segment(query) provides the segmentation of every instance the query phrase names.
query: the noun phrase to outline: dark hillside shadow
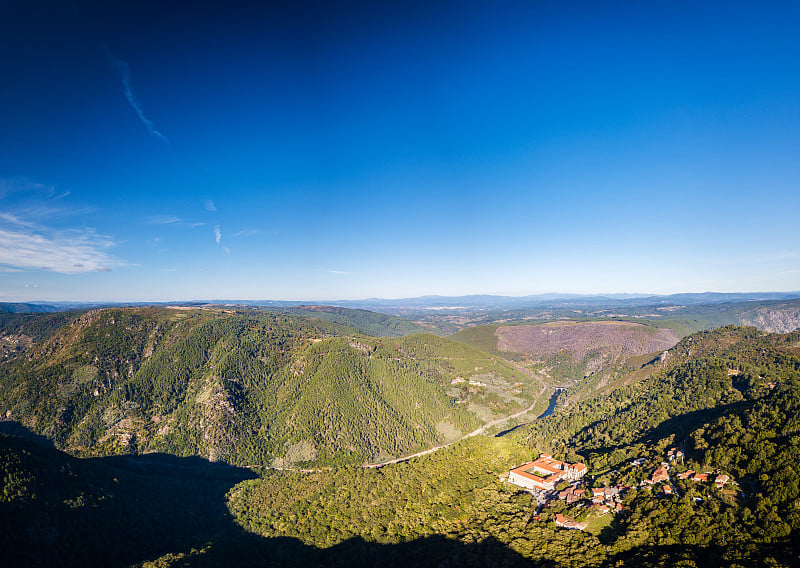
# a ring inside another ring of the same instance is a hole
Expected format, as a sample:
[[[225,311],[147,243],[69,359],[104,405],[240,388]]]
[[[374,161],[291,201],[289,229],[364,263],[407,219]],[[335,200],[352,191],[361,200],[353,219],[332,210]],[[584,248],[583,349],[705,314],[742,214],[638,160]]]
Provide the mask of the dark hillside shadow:
[[[685,439],[691,432],[704,425],[712,422],[725,415],[742,412],[753,406],[756,401],[749,401],[745,400],[712,408],[693,411],[670,418],[647,430],[635,439],[619,444],[608,444],[594,447],[588,446],[583,450],[587,453],[595,453],[602,456],[638,443],[650,445],[672,435],[678,440]],[[602,424],[602,419],[586,425],[578,434],[597,427]]]
[[[0,423],[0,434],[22,438],[40,445],[50,447],[54,447],[53,441],[44,436],[35,433],[19,422],[15,421],[2,420]]]
[[[694,566],[701,567],[736,566],[798,566],[798,547],[792,542],[785,541],[773,543],[743,543],[724,545],[694,545],[682,544],[666,545],[656,544],[639,546],[612,556],[603,564],[606,566],[621,566],[639,568],[661,568],[667,566]]]
[[[494,437],[502,437],[507,435],[517,430],[530,425],[532,423],[531,422],[523,423],[504,430],[497,433]]]
[[[502,567],[531,566],[531,562],[491,537],[477,544],[465,544],[439,535],[387,546],[354,538],[323,550],[291,538],[265,538],[249,533],[236,524],[226,507],[226,494],[238,482],[257,477],[250,470],[214,463],[196,457],[184,458],[161,454],[83,459],[74,458],[53,448],[40,446],[25,439],[0,436],[0,466],[16,467],[35,497],[0,505],[0,546],[4,566],[90,566],[117,567],[137,565],[164,557],[173,566],[351,567]]]
[[[198,456],[180,457],[163,453],[151,453],[142,455],[131,455],[111,456],[100,458],[88,458],[86,462],[97,462],[104,465],[137,473],[174,478],[189,479],[231,480],[235,483],[249,479],[257,479],[258,475],[249,469],[230,465],[220,462],[211,462]]]
[[[742,412],[753,406],[756,402],[745,400],[712,408],[693,411],[666,420],[650,430],[638,439],[637,442],[652,443],[676,433],[678,439],[682,439],[694,430],[701,426],[712,422],[725,415]]]
[[[201,556],[194,557],[180,566],[205,567],[230,565],[248,567],[302,568],[317,567],[344,568],[367,568],[378,567],[417,568],[530,568],[534,566],[557,568],[558,564],[554,562],[534,563],[508,548],[505,544],[491,537],[479,543],[467,544],[441,536],[432,536],[397,544],[382,544],[366,541],[359,537],[353,538],[327,549],[319,549],[290,538],[263,539],[251,534],[244,534]]]

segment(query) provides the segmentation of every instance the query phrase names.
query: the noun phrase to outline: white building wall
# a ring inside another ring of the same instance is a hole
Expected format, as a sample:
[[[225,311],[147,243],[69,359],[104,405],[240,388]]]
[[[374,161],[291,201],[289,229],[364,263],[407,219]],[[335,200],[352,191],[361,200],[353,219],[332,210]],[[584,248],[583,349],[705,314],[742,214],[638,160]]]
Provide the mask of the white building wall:
[[[535,489],[534,482],[530,479],[522,476],[512,471],[510,473],[508,481],[518,486],[528,489]]]

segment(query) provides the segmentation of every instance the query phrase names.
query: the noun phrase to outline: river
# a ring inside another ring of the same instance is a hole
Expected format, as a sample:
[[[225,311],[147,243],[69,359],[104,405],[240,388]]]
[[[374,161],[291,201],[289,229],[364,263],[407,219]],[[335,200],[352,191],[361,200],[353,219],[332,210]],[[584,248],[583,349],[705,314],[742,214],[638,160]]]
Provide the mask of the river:
[[[556,390],[553,394],[550,399],[549,406],[543,414],[538,417],[539,419],[548,417],[552,414],[556,406],[558,398],[560,391]]]

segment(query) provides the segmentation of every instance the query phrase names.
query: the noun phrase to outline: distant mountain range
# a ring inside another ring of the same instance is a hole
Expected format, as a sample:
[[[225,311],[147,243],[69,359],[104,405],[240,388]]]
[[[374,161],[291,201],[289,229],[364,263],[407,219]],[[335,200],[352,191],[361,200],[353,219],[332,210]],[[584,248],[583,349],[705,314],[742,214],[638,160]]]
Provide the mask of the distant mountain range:
[[[558,308],[603,306],[608,307],[619,307],[714,304],[732,302],[780,300],[800,298],[800,291],[793,292],[703,293],[683,293],[667,295],[643,294],[601,294],[591,295],[550,293],[522,296],[480,295],[450,296],[429,295],[417,297],[396,299],[374,298],[355,300],[301,300],[295,301],[273,300],[245,300],[229,299],[162,302],[0,302],[0,312],[23,313],[35,313],[98,307],[120,307],[181,305],[185,306],[222,305],[269,307],[334,306],[379,311],[399,311],[444,309],[481,310],[493,310],[531,308]]]

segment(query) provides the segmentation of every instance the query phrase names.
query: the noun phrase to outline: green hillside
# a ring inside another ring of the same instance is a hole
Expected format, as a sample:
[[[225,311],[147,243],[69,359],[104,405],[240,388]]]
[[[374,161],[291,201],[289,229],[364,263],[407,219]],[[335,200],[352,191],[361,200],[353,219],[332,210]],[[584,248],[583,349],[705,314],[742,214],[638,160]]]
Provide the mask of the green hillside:
[[[525,558],[551,566],[734,566],[741,565],[792,566],[798,557],[800,491],[795,468],[800,459],[800,333],[767,336],[754,329],[727,328],[691,337],[680,344],[656,374],[638,384],[615,391],[612,397],[593,398],[498,440],[471,440],[419,460],[374,472],[339,470],[306,476],[286,475],[245,482],[230,493],[229,507],[239,523],[257,535],[290,536],[322,548],[357,537],[370,542],[397,543],[435,534],[466,543],[494,539]],[[558,501],[535,519],[530,496],[497,479],[499,475],[542,450],[554,451],[561,459],[586,461],[594,487],[622,484],[634,487],[625,494],[623,513],[603,517],[593,509],[573,510]],[[638,487],[666,457],[667,448],[682,442],[687,459],[672,466],[677,495],[666,498],[659,488]],[[676,473],[691,469],[729,475],[730,487],[720,489],[709,483],[679,480]],[[581,531],[558,530],[552,521],[559,512],[592,519],[596,529]],[[371,502],[371,509],[352,508],[352,502]],[[641,465],[630,463],[640,457]]]
[[[291,308],[272,308],[268,311],[291,314],[330,322],[351,327],[363,334],[378,337],[399,337],[410,334],[431,332],[432,330],[405,319],[367,310],[342,308],[333,306],[299,306]]]
[[[795,471],[800,458],[800,333],[769,335],[750,328],[728,327],[682,339],[647,379],[558,409],[555,414],[500,438],[473,437],[418,459],[374,469],[349,466],[322,469],[310,473],[262,471],[262,477],[241,481],[254,473],[192,458],[164,456],[122,456],[79,460],[22,440],[0,436],[2,550],[8,565],[52,564],[83,565],[212,566],[226,564],[262,566],[405,566],[410,565],[511,566],[794,566],[800,552],[800,488]],[[447,376],[435,366],[441,360],[450,361],[449,373],[464,371],[473,351],[432,336],[412,336],[398,341],[334,336],[310,343],[293,355],[294,370],[279,368],[299,382],[308,372],[311,385],[325,367],[324,357],[331,353],[349,369],[370,365],[355,356],[382,361],[402,353],[409,367],[423,367],[434,384]],[[622,512],[614,514],[557,501],[537,512],[531,495],[504,481],[508,470],[547,449],[560,459],[584,461],[589,467],[588,486],[627,485]],[[667,449],[680,443],[686,457],[672,463],[669,472],[676,494],[666,497],[661,486],[641,485],[667,457]],[[726,487],[677,477],[688,469],[731,478]],[[558,529],[553,520],[561,513],[591,522],[586,531]],[[189,314],[206,325],[222,315]],[[291,380],[285,382],[288,399],[299,396]],[[325,394],[346,396],[333,385]],[[360,371],[344,381],[357,385]]]
[[[394,339],[367,337],[346,326],[292,315],[252,311],[134,308],[97,310],[77,314],[55,333],[43,334],[41,340],[11,353],[0,366],[0,416],[23,424],[76,455],[136,454],[156,451],[181,456],[195,455],[236,464],[288,467],[306,464],[356,463],[384,460],[455,440],[489,420],[520,411],[534,403],[541,392],[529,377],[494,356],[431,334]]]

